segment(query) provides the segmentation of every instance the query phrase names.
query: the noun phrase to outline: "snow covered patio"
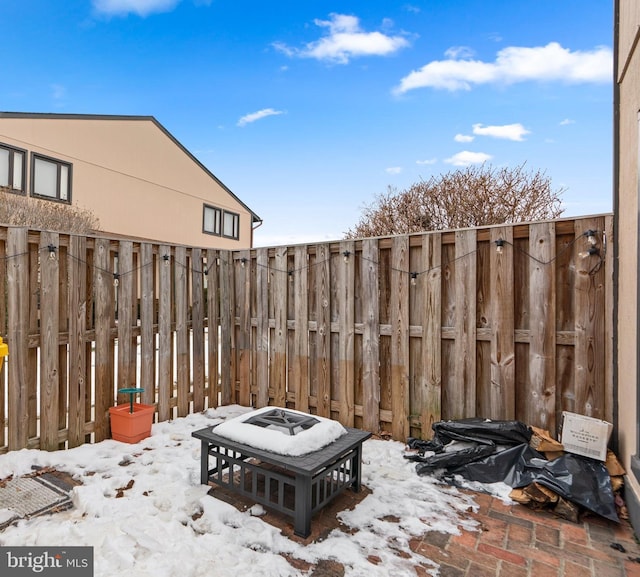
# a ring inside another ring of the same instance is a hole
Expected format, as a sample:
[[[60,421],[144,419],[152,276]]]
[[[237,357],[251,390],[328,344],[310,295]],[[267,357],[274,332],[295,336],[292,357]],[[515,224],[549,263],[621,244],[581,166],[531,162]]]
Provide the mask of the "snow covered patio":
[[[0,456],[0,480],[31,474],[33,465],[67,472],[82,483],[70,492],[74,508],[18,521],[0,532],[0,545],[85,545],[94,547],[95,577],[135,576],[190,577],[234,574],[276,576],[409,576],[438,575],[442,577],[521,576],[640,576],[640,551],[626,522],[618,525],[594,516],[576,525],[507,501],[508,487],[491,486],[494,496],[453,488],[427,476],[417,476],[414,464],[404,458],[404,443],[373,438],[363,443],[362,492],[345,491],[313,519],[311,535],[305,539],[294,536],[291,520],[240,498],[200,484],[200,442],[192,437],[192,432],[250,410],[234,405],[154,425],[152,436],[133,446],[111,440],[57,452],[30,450],[14,451]],[[9,515],[11,511],[0,511],[0,522]]]

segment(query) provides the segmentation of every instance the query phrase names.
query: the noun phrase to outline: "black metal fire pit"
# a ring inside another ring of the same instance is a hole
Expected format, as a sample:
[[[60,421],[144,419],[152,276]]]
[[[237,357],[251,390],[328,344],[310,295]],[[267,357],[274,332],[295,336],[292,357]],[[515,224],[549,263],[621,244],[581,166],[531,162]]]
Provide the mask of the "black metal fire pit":
[[[370,437],[371,433],[347,427],[345,434],[323,448],[302,456],[291,456],[279,454],[234,441],[216,434],[215,426],[193,432],[192,436],[201,441],[201,483],[206,485],[212,483],[231,491],[242,495],[286,515],[293,517],[295,534],[302,537],[309,536],[312,515],[321,509],[348,487],[356,492],[360,491],[362,447],[363,442]],[[292,436],[321,422],[313,417],[294,413],[280,409],[276,409],[249,418],[245,422],[264,427],[281,428],[282,435]]]

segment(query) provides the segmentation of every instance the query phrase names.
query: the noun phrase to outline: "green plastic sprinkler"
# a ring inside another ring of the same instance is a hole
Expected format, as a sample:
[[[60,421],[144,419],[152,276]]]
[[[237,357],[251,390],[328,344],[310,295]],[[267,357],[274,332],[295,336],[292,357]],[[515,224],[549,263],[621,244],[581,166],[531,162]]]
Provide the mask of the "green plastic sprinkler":
[[[118,393],[125,394],[129,394],[130,413],[134,413],[134,395],[143,392],[145,388],[124,388],[118,390]]]

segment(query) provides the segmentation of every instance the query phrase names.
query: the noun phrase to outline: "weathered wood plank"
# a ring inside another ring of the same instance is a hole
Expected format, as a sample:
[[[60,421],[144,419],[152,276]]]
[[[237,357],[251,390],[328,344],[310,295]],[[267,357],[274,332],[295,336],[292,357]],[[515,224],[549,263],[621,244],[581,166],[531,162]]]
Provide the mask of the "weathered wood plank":
[[[219,372],[218,368],[219,360],[219,340],[218,336],[219,320],[219,267],[218,263],[219,259],[219,250],[207,249],[207,317],[208,369],[208,407],[217,407],[219,404]]]
[[[555,267],[552,260],[555,255],[555,232],[553,223],[542,223],[530,225],[529,252],[529,269],[530,273],[529,284],[530,326],[531,336],[529,346],[529,385],[522,420],[529,425],[555,431],[556,424],[555,405],[556,348],[555,335],[556,302],[555,295]]]
[[[156,342],[154,330],[154,314],[156,299],[154,288],[154,248],[150,243],[142,243],[140,247],[141,284],[140,291],[140,381],[139,386],[145,390],[140,397],[144,404],[155,404],[156,398],[155,366],[156,362]]]
[[[316,407],[318,415],[329,418],[331,409],[331,373],[330,369],[331,353],[331,293],[330,288],[331,264],[331,250],[329,245],[323,244],[316,247],[316,282],[315,286],[316,296],[316,353],[315,374],[317,393]]]
[[[410,398],[409,391],[409,305],[409,273],[408,269],[409,257],[409,243],[407,235],[393,238],[391,264],[392,269],[391,276],[392,280],[391,293],[391,323],[392,327],[391,350],[392,411],[394,416],[392,427],[393,439],[400,441],[405,441],[409,435]]]
[[[94,254],[94,278],[93,282],[95,293],[95,397],[95,441],[99,442],[109,437],[109,417],[108,410],[114,401],[114,378],[111,329],[113,316],[113,277],[111,272],[110,245],[108,239],[96,239]]]
[[[132,314],[132,295],[134,283],[133,268],[133,244],[129,241],[120,241],[118,251],[118,264],[117,273],[114,277],[114,284],[117,301],[118,337],[117,361],[118,359],[117,382],[118,390],[132,387],[136,377],[135,368],[132,364],[132,327],[133,323]],[[127,394],[118,393],[117,400],[118,404],[126,404],[129,398]]]
[[[252,406],[251,395],[251,308],[251,277],[252,263],[249,251],[241,251],[236,254],[235,270],[237,281],[237,294],[236,303],[239,313],[239,323],[237,337],[237,379],[239,383],[238,402],[244,406]]]
[[[30,297],[29,306],[29,333],[38,335],[37,340],[39,346],[39,306],[40,284],[40,257],[39,234],[37,243],[29,241],[29,293]],[[29,349],[27,356],[28,370],[27,370],[29,434],[30,438],[37,437],[38,433],[39,397],[39,382],[38,377],[39,371],[38,346]],[[48,256],[48,250],[44,256]]]
[[[59,316],[59,296],[58,233],[42,232],[40,242],[41,265],[40,270],[41,279],[40,300],[40,448],[44,450],[58,450],[59,394],[58,352]],[[55,247],[54,251],[47,247]]]
[[[442,311],[442,279],[441,258],[442,238],[440,233],[423,236],[422,253],[422,273],[417,279],[417,289],[424,292],[424,306],[422,312],[422,345],[421,350],[422,358],[423,376],[421,380],[422,391],[421,427],[423,439],[431,439],[433,435],[432,425],[442,419],[442,365],[441,361],[442,349],[441,323]]]
[[[191,276],[192,296],[191,317],[192,339],[192,361],[193,385],[193,412],[202,412],[205,407],[205,367],[204,324],[203,283],[204,268],[202,250],[194,247],[191,252]]]
[[[343,261],[339,274],[338,302],[339,310],[339,372],[340,376],[339,389],[340,400],[339,420],[343,425],[352,427],[354,423],[354,403],[355,369],[354,365],[355,305],[354,301],[355,293],[355,243],[351,241],[342,241],[340,245],[340,251],[343,256]]]
[[[309,409],[309,341],[308,326],[309,322],[308,299],[308,272],[307,249],[305,245],[295,246],[294,257],[295,276],[294,281],[294,311],[295,321],[293,371],[295,384],[296,400],[296,409],[307,413]]]
[[[85,435],[84,430],[87,417],[87,396],[90,401],[90,391],[87,387],[87,350],[85,344],[85,337],[87,313],[87,245],[86,238],[74,235],[70,239],[70,244],[68,253],[69,305],[69,410],[68,438],[69,448],[79,446],[85,442]]]
[[[616,292],[614,282],[614,252],[610,243],[613,238],[613,231],[614,221],[613,216],[602,217],[602,226],[600,240],[602,244],[601,250],[604,257],[604,266],[605,308],[605,337],[606,341],[604,345],[605,383],[605,401],[604,418],[609,422],[614,423],[616,405],[614,390],[615,353],[614,340],[615,336],[614,313],[615,309],[614,302]]]
[[[271,283],[273,299],[275,325],[274,326],[272,346],[272,354],[270,382],[273,392],[274,406],[284,407],[286,403],[287,344],[287,292],[288,288],[287,247],[276,249],[274,260],[274,270],[271,277]]]
[[[183,417],[189,414],[190,410],[189,396],[190,390],[190,361],[188,321],[188,306],[189,302],[188,295],[187,277],[189,264],[187,260],[187,252],[186,247],[178,246],[174,249],[175,259],[174,264],[175,340],[177,380],[177,397],[178,403],[177,408],[179,417]]]
[[[172,302],[173,298],[172,281],[172,269],[174,265],[170,247],[162,244],[159,248],[158,283],[159,306],[158,318],[158,421],[165,421],[174,417],[170,405],[174,383],[173,371],[172,328]]]
[[[574,290],[576,307],[575,326],[576,339],[575,348],[575,409],[577,413],[600,419],[605,419],[605,394],[606,326],[605,308],[606,304],[605,284],[606,280],[604,268],[602,264],[603,254],[602,237],[603,221],[594,218],[577,221],[575,232],[577,257],[575,261],[576,277]]]
[[[0,371],[0,448],[7,445],[6,427],[7,425],[7,374],[8,370],[5,362],[6,358],[1,358],[2,368]],[[8,303],[7,292],[7,262],[6,241],[0,241],[0,302]],[[0,309],[0,335],[5,342],[7,338],[7,307],[3,305]]]
[[[514,329],[514,303],[513,232],[511,227],[491,228],[491,246],[490,260],[492,304],[491,309],[491,340],[490,411],[486,416],[495,419],[514,420],[516,415],[515,398],[515,352]]]
[[[220,254],[220,283],[219,287],[220,293],[220,317],[221,351],[221,403],[223,406],[235,403],[235,376],[232,372],[232,352],[234,348],[234,309],[232,297],[233,277],[233,263],[231,253],[223,250]]]
[[[361,263],[363,317],[362,358],[363,370],[363,402],[362,406],[363,414],[363,428],[377,434],[380,430],[380,383],[379,302],[379,279],[378,244],[376,239],[368,239],[363,241]]]
[[[269,292],[269,260],[268,249],[261,248],[256,251],[256,316],[257,320],[256,331],[256,382],[257,386],[256,403],[256,408],[268,406],[269,402],[269,310],[268,302]]]
[[[456,265],[455,272],[455,317],[456,337],[454,349],[454,379],[452,396],[456,413],[448,417],[456,419],[475,416],[476,412],[476,286],[477,264],[476,256],[477,242],[477,233],[475,229],[455,232],[456,243],[455,248]]]

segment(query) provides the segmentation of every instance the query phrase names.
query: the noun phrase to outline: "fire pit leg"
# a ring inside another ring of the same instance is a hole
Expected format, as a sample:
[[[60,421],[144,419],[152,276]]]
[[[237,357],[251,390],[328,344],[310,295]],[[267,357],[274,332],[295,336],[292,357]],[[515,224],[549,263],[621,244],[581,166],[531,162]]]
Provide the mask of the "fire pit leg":
[[[294,534],[300,537],[305,538],[310,535],[311,518],[312,514],[311,491],[311,476],[296,475],[295,490]]]
[[[201,484],[208,485],[209,483],[209,442],[205,440],[201,440],[201,463],[200,480]]]

